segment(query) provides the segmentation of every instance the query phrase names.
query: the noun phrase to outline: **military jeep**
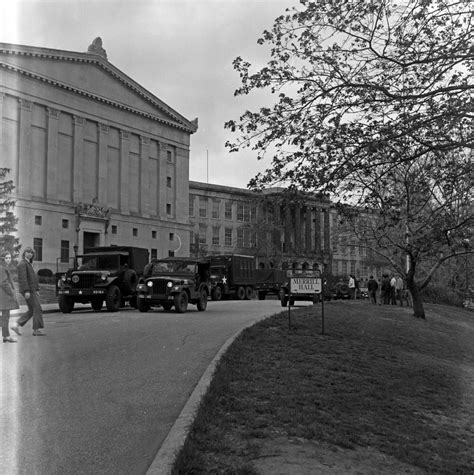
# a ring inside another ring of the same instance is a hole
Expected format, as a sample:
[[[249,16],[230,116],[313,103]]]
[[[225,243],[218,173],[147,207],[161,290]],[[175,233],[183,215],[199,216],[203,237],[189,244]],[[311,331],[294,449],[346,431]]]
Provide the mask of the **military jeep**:
[[[106,246],[86,249],[83,255],[75,256],[74,261],[74,266],[65,273],[58,275],[57,284],[57,292],[59,308],[64,313],[72,313],[75,303],[90,303],[95,312],[101,310],[105,299],[106,309],[112,312],[117,311],[128,302],[133,306],[137,307],[136,296],[136,289],[139,279],[148,260],[148,249],[127,246]]]
[[[139,312],[148,312],[151,307],[162,307],[166,311],[170,311],[173,306],[178,313],[185,313],[189,303],[196,305],[198,311],[206,311],[209,293],[209,272],[210,264],[209,260],[199,260],[188,258],[169,257],[161,260],[153,260],[145,269],[144,274],[137,287],[137,304]]]

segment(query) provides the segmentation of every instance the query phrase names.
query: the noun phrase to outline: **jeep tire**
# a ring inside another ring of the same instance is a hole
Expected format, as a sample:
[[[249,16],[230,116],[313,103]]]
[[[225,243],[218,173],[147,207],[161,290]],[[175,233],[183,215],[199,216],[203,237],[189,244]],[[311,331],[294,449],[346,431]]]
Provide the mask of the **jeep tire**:
[[[58,299],[58,301],[59,307],[62,313],[70,313],[73,311],[74,305],[74,301],[71,296],[64,295],[60,295]]]
[[[122,298],[120,290],[116,285],[112,285],[107,289],[106,298],[106,307],[109,312],[115,312],[119,310],[121,304]]]
[[[207,307],[208,299],[207,291],[205,290],[204,289],[201,293],[201,295],[197,302],[197,307],[198,311],[205,311]]]
[[[177,313],[185,313],[187,309],[188,303],[188,296],[186,292],[185,291],[181,291],[176,295],[174,297],[174,301],[175,309]]]
[[[211,293],[211,297],[213,301],[220,301],[222,298],[222,290],[220,286],[216,286],[212,291]]]

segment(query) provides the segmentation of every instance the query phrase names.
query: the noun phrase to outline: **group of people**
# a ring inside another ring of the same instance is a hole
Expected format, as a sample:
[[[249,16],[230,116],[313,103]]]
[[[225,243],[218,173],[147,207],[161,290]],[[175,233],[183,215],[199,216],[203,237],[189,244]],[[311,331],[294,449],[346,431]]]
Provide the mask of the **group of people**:
[[[0,303],[3,343],[14,343],[18,341],[10,335],[10,329],[19,336],[21,335],[21,328],[31,319],[33,319],[33,336],[45,336],[46,334],[42,331],[44,324],[42,310],[38,292],[39,292],[39,282],[38,277],[33,268],[34,250],[30,247],[26,247],[19,262],[17,267],[18,277],[18,291],[24,298],[28,308],[27,312],[18,319],[18,321],[10,325],[10,311],[19,308],[16,292],[11,272],[12,254],[8,251],[2,251],[0,263]]]
[[[401,307],[403,305],[403,300],[405,300],[405,293],[406,293],[404,281],[400,275],[391,275],[384,273],[380,283],[371,275],[368,282],[368,291],[370,300],[373,304],[396,305],[398,301]]]

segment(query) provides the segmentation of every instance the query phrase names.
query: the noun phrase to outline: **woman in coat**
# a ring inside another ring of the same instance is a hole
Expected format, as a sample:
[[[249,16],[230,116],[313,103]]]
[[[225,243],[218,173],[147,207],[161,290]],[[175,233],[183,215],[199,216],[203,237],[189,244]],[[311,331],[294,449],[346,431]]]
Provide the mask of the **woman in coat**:
[[[9,269],[11,263],[12,257],[10,252],[6,251],[1,254],[0,263],[0,304],[2,328],[2,334],[3,342],[8,343],[13,343],[17,341],[10,336],[9,326],[10,312],[11,310],[19,308],[15,293],[15,290]]]

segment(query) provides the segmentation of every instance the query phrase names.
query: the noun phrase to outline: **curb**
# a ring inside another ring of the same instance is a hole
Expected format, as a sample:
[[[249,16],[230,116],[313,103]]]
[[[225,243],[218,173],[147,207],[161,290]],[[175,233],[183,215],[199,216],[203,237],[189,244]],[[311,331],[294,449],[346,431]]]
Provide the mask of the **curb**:
[[[192,424],[196,416],[202,400],[208,390],[218,363],[223,355],[235,340],[244,330],[273,315],[274,313],[260,317],[256,320],[245,325],[227,340],[219,350],[203,374],[185,405],[180,414],[174,423],[145,475],[171,475],[176,457],[183,446],[189,433]]]

